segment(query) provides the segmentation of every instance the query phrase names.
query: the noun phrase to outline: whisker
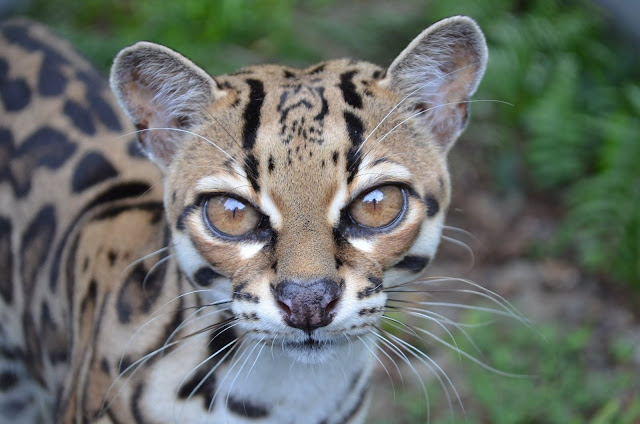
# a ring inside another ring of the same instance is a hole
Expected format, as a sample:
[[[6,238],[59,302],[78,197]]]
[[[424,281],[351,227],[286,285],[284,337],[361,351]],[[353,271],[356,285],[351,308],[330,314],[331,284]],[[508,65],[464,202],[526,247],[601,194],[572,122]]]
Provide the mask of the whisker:
[[[395,388],[395,386],[392,378],[391,375],[388,370],[384,364],[380,359],[361,337],[360,335],[357,335],[357,337],[362,343],[365,347],[372,355],[381,366],[387,375],[391,384],[393,392],[394,399],[394,403],[396,401]],[[399,375],[401,375],[400,371],[397,365],[393,360],[391,360],[397,368]]]
[[[136,134],[140,132],[144,132],[158,130],[176,131],[178,132],[187,133],[205,141],[216,148],[234,162],[240,166],[237,162],[235,158],[234,158],[223,149],[216,144],[212,141],[207,138],[196,133],[188,130],[178,128],[162,127],[157,128],[151,128],[141,129],[121,135],[117,138],[121,138]]]
[[[475,255],[471,247],[467,244],[462,241],[443,235],[441,235],[441,239],[455,245],[460,247],[466,251],[468,253],[471,260],[469,265],[467,266],[468,270],[470,270],[474,267],[475,263]]]

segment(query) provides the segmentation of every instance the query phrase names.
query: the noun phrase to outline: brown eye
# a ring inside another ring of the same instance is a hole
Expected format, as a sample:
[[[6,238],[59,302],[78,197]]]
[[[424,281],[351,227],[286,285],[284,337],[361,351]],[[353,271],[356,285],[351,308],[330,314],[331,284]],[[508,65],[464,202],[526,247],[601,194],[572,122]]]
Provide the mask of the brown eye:
[[[204,217],[206,222],[215,233],[224,236],[238,237],[248,233],[255,229],[260,224],[261,218],[261,214],[252,206],[249,203],[234,197],[223,195],[215,195],[206,200],[204,204]]]
[[[383,227],[389,225],[400,215],[404,208],[405,199],[403,189],[394,185],[387,185],[378,187],[359,196],[353,201],[349,207],[349,213],[352,219],[359,225],[376,228]]]

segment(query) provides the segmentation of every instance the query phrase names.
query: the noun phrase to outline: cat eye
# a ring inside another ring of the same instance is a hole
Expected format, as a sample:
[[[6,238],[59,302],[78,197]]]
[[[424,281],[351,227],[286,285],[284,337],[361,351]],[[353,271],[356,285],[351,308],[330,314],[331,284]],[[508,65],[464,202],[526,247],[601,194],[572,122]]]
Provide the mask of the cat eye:
[[[229,238],[237,238],[246,235],[256,229],[260,224],[262,220],[262,216],[260,212],[248,202],[232,196],[226,195],[215,195],[210,197],[204,202],[203,209],[204,220],[209,227],[216,235]]]
[[[382,228],[390,225],[400,218],[405,209],[406,203],[406,195],[405,190],[396,185],[383,185],[368,191],[358,196],[348,207],[348,212],[352,220],[359,225],[372,228]]]

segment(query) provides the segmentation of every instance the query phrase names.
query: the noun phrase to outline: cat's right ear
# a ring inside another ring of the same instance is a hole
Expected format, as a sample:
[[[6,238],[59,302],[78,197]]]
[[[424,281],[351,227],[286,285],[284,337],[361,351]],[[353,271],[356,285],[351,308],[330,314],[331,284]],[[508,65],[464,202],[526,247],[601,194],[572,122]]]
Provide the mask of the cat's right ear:
[[[187,135],[205,121],[208,109],[213,102],[226,94],[208,74],[192,62],[173,50],[157,44],[146,42],[139,42],[122,50],[115,59],[111,70],[110,81],[111,87],[121,106],[133,121],[139,131],[138,138],[145,153],[164,170],[170,165],[179,146]]]

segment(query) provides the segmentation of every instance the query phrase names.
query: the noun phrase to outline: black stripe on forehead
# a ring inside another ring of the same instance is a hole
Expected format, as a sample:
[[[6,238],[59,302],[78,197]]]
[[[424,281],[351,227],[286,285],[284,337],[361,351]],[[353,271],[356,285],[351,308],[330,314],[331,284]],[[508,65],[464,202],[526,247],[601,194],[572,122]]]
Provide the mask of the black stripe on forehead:
[[[361,119],[351,112],[345,111],[344,115],[347,131],[352,145],[347,154],[347,160],[346,167],[348,174],[347,183],[351,183],[357,172],[361,162],[361,154],[357,150],[363,141],[364,125]]]
[[[338,87],[341,89],[344,100],[350,105],[356,108],[362,108],[362,97],[358,93],[355,85],[353,82],[353,77],[358,72],[354,70],[352,71],[346,72],[340,75],[340,83]]]
[[[246,107],[243,115],[244,123],[243,131],[242,135],[243,139],[243,148],[248,150],[252,149],[255,143],[260,122],[261,109],[263,104],[265,95],[263,82],[255,79],[247,79],[246,81],[250,88],[249,101]]]

